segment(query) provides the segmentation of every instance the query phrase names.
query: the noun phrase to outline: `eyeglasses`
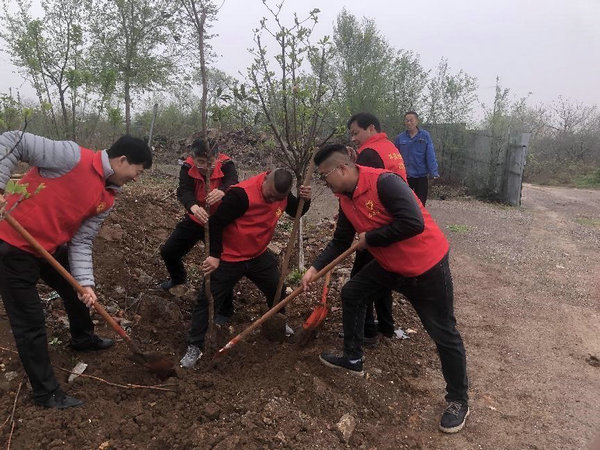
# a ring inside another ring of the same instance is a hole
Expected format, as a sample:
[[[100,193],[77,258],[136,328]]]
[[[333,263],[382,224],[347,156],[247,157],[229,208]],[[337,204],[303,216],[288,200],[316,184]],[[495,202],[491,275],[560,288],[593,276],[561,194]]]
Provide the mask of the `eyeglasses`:
[[[325,182],[330,174],[331,174],[336,170],[340,168],[340,166],[337,166],[325,173],[319,173],[318,177],[319,177],[320,180]]]

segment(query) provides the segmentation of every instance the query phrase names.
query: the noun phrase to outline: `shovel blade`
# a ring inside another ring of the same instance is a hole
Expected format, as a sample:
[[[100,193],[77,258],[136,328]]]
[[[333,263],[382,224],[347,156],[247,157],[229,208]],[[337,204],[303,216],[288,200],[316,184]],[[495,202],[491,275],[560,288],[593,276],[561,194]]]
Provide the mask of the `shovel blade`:
[[[157,375],[161,379],[166,379],[172,376],[176,376],[175,362],[170,358],[157,353],[148,353],[136,352],[131,354],[130,359],[137,363],[138,363],[145,367],[148,371]]]

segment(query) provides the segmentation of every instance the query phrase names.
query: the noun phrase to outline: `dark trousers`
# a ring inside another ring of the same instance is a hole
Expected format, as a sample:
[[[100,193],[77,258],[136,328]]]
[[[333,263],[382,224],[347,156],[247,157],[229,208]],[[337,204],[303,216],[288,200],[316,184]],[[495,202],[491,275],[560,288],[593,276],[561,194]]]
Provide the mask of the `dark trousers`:
[[[186,215],[176,226],[170,236],[160,250],[161,255],[171,279],[176,284],[184,284],[187,280],[187,273],[183,263],[183,259],[199,241],[204,242],[204,227],[199,224]],[[233,316],[233,292],[224,302],[221,309],[215,309],[218,313],[228,317]]]
[[[415,193],[420,200],[424,207],[428,196],[428,177],[426,176],[424,177],[412,178],[408,177],[407,180],[408,184]]]
[[[393,289],[401,293],[409,300],[416,311],[425,329],[437,346],[447,390],[446,400],[451,401],[456,400],[466,402],[468,385],[466,369],[466,360],[464,344],[456,327],[456,321],[453,308],[453,286],[447,255],[431,269],[420,276],[412,278],[407,278],[385,270],[375,260],[368,264],[345,284],[341,293],[343,309],[344,339],[344,355],[352,360],[363,358],[362,344],[365,314],[367,305],[375,295],[379,295],[387,289]]]
[[[165,264],[171,278],[175,284],[181,284],[187,282],[187,274],[182,260],[200,240],[204,243],[204,227],[199,224],[186,215],[176,226],[172,233],[166,242],[161,248],[161,256]]]
[[[375,337],[379,332],[389,337],[393,335],[394,331],[394,322],[392,312],[392,292],[390,288],[381,292],[381,294],[373,297],[373,301],[368,303],[366,312],[364,332],[364,337]],[[367,264],[373,260],[373,256],[367,250],[357,251],[351,274],[351,277],[355,275]],[[374,310],[376,311],[378,323],[375,323]]]
[[[215,311],[219,311],[224,302],[231,294],[234,286],[244,275],[252,281],[266,297],[267,305],[271,308],[276,292],[280,274],[277,257],[268,250],[262,254],[250,260],[239,262],[233,262],[221,261],[219,266],[211,275],[211,291],[213,295]],[[191,326],[188,336],[188,344],[194,344],[202,348],[208,327],[208,303],[203,286],[199,294],[197,303],[192,314]],[[285,284],[281,293],[281,299],[285,297]]]
[[[50,364],[45,323],[45,317],[41,301],[36,286],[40,278],[60,295],[69,319],[72,345],[84,345],[92,340],[94,329],[87,307],[78,298],[76,293],[66,280],[45,261],[28,252],[23,251],[0,240],[0,292],[10,323],[19,355],[32,387],[34,400],[42,402],[60,388]],[[68,258],[66,247],[62,247],[53,255],[68,271]]]

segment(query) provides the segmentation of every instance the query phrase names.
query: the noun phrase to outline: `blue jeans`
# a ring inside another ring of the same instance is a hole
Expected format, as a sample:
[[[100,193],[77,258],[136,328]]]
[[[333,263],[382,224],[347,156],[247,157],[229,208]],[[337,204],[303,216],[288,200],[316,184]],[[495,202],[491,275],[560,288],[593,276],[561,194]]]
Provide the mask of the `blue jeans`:
[[[453,308],[453,285],[448,260],[448,253],[434,267],[418,277],[407,278],[382,268],[375,260],[368,264],[345,284],[341,293],[343,309],[344,343],[344,355],[351,360],[363,358],[362,347],[366,309],[372,298],[390,289],[400,292],[411,302],[425,329],[437,346],[447,390],[446,400],[468,402],[468,383],[466,369],[466,355],[463,341],[456,327],[456,321]]]

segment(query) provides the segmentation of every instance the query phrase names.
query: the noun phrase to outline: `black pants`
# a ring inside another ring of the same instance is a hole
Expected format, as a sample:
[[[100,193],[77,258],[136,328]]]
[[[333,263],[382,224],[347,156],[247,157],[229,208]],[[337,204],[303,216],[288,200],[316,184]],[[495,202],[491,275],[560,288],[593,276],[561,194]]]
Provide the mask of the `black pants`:
[[[381,293],[373,297],[373,301],[368,303],[366,312],[364,332],[364,337],[375,337],[379,332],[389,337],[393,336],[394,330],[394,322],[392,312],[392,289],[382,290]],[[351,277],[355,275],[367,264],[373,260],[372,255],[367,250],[357,251],[351,274]],[[378,323],[375,325],[374,308],[376,310]]]
[[[223,303],[232,293],[234,285],[244,276],[251,280],[261,291],[265,295],[268,307],[272,306],[279,280],[280,272],[278,266],[278,258],[268,250],[257,257],[243,262],[231,262],[221,261],[219,266],[211,275],[211,290],[213,295],[215,312],[219,310]],[[197,303],[192,314],[191,326],[188,336],[188,344],[193,344],[203,348],[204,340],[208,327],[208,302],[205,295],[204,285],[199,294]],[[281,298],[285,298],[285,284],[281,293]]]
[[[424,177],[412,178],[408,177],[407,180],[408,184],[415,193],[420,200],[424,207],[428,196],[428,177],[426,176]]]
[[[410,301],[417,313],[425,329],[437,346],[447,390],[446,400],[451,401],[456,400],[466,402],[468,385],[466,369],[466,360],[464,344],[456,327],[456,321],[453,308],[453,287],[447,254],[441,261],[423,275],[413,278],[405,278],[399,275],[385,270],[375,260],[368,264],[345,284],[341,293],[343,309],[344,339],[344,354],[351,360],[362,358],[363,354],[362,347],[365,313],[367,305],[373,296],[378,295],[390,288],[402,293]]]
[[[76,293],[66,280],[44,260],[1,241],[0,242],[0,292],[10,323],[19,355],[32,387],[34,399],[41,403],[60,388],[50,364],[43,307],[36,286],[40,278],[60,295],[69,319],[72,345],[84,345],[91,341],[94,333],[94,327],[87,308],[77,297]],[[68,271],[68,257],[66,247],[62,247],[53,255]]]
[[[182,260],[200,240],[204,243],[204,227],[199,224],[186,215],[176,226],[172,233],[166,242],[161,248],[161,255],[171,279],[176,284],[184,284],[187,280],[187,274]],[[224,301],[221,310],[215,309],[218,313],[228,317],[233,316],[233,293]]]
[[[171,280],[176,284],[181,284],[187,282],[187,274],[182,260],[200,240],[204,243],[204,227],[199,224],[186,215],[176,226],[172,233],[166,242],[161,248],[161,256],[170,275]]]

